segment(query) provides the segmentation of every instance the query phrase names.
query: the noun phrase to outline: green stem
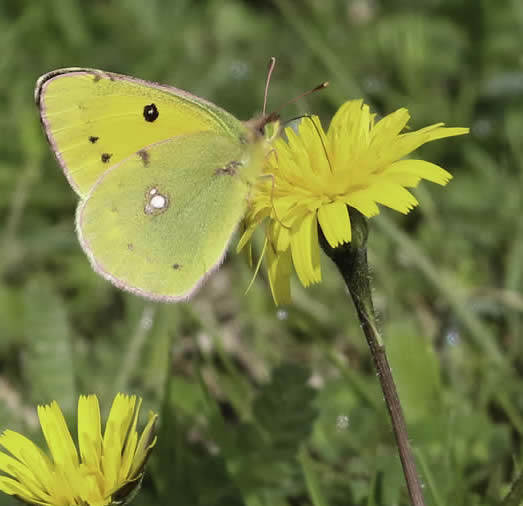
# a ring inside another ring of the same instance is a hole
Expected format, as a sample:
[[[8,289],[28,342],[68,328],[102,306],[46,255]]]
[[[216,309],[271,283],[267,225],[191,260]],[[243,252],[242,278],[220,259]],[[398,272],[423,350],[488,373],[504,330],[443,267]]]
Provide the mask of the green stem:
[[[402,409],[382,339],[377,329],[369,276],[366,245],[368,234],[366,219],[354,209],[350,208],[350,216],[352,224],[352,239],[350,243],[333,248],[329,245],[320,230],[320,242],[325,253],[331,258],[338,268],[351,295],[377,371],[380,383],[391,420],[398,449],[411,502],[413,506],[425,506],[425,504],[413,454],[409,443],[407,429]]]
[[[503,501],[501,506],[519,506],[523,498],[523,471],[514,483],[510,491]]]

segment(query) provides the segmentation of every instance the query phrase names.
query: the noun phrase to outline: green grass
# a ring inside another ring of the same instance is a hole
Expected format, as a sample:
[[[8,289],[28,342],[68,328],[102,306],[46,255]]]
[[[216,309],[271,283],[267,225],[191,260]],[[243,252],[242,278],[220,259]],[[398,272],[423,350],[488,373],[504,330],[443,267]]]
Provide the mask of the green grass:
[[[38,75],[63,66],[95,67],[174,85],[212,100],[244,120],[261,111],[268,57],[279,59],[268,96],[271,109],[327,79],[332,86],[283,110],[286,118],[313,111],[327,121],[345,99],[364,97],[380,115],[408,106],[413,129],[444,120],[449,126],[471,126],[471,136],[439,141],[419,150],[420,156],[450,169],[455,177],[445,189],[424,183],[415,191],[422,205],[405,218],[387,210],[371,222],[370,253],[376,304],[430,506],[498,505],[523,465],[523,359],[523,283],[523,69],[521,46],[523,5],[520,1],[310,0],[239,1],[2,0],[0,14],[0,427],[21,431],[41,442],[34,405],[57,399],[73,425],[78,394],[93,392],[101,398],[105,414],[117,390],[143,395],[145,408],[161,411],[160,436],[136,505],[274,506],[401,505],[409,503],[383,400],[356,316],[333,265],[323,257],[324,283],[307,289],[295,284],[293,305],[278,311],[272,302],[265,274],[261,272],[248,295],[243,294],[252,274],[243,258],[231,252],[222,268],[189,304],[157,305],[120,292],[93,273],[77,242],[73,222],[76,200],[45,141],[31,95]],[[0,505],[15,504],[13,499],[1,494]]]

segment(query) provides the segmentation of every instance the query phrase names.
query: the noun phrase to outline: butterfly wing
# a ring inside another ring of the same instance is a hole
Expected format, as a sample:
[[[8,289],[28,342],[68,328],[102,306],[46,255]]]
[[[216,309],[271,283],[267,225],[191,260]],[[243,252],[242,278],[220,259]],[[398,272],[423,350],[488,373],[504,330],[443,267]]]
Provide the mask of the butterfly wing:
[[[95,270],[121,288],[156,300],[173,301],[188,298],[208,275],[221,263],[229,240],[245,210],[248,185],[242,175],[242,168],[253,169],[253,165],[261,166],[262,157],[252,146],[241,144],[230,137],[210,132],[204,132],[178,137],[147,147],[107,170],[99,179],[84,201],[80,203],[77,214],[77,226],[81,243]]]
[[[112,73],[97,70],[72,68],[58,70],[45,75],[38,80],[35,92],[35,98],[48,139],[71,185],[80,197],[85,197],[98,179],[107,169],[146,146],[175,136],[207,131],[230,136],[245,141],[246,127],[232,115],[213,104],[179,89]]]

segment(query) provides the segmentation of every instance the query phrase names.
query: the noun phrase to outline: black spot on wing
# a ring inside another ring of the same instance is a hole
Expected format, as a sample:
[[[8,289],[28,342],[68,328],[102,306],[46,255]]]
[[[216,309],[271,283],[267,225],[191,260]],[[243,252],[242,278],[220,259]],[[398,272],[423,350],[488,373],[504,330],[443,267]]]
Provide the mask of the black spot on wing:
[[[174,270],[178,270],[182,268],[182,265],[178,264],[179,263],[174,263],[172,266],[172,267]]]
[[[95,144],[99,139],[99,137],[95,136],[89,136],[89,142],[92,142],[90,143]]]
[[[150,122],[154,122],[158,117],[159,113],[158,109],[154,103],[151,104],[147,105],[146,105],[143,110],[143,115],[146,121]]]
[[[150,155],[149,152],[143,149],[141,151],[140,149],[137,153],[140,157],[142,160],[144,167],[147,167],[149,164],[150,159]]]
[[[106,153],[102,153],[101,157],[101,161],[104,163],[108,163],[109,161],[112,156],[112,154]]]
[[[237,174],[237,170],[235,170],[243,165],[241,162],[237,161],[232,161],[223,167],[218,168],[215,170],[215,174],[218,175],[228,175],[233,176]]]

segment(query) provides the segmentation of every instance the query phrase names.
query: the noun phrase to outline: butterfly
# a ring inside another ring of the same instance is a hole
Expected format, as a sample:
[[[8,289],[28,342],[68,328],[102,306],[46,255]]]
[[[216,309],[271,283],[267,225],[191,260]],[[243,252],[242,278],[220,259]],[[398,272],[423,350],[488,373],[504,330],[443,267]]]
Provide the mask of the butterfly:
[[[176,301],[189,299],[206,279],[222,263],[230,239],[245,212],[251,185],[261,173],[264,159],[269,150],[264,128],[269,123],[277,124],[278,116],[273,114],[243,122],[214,104],[180,89],[127,76],[93,69],[67,68],[53,71],[38,78],[35,90],[35,100],[47,139],[70,184],[79,197],[76,215],[76,228],[80,243],[95,271],[121,289],[155,300]]]

